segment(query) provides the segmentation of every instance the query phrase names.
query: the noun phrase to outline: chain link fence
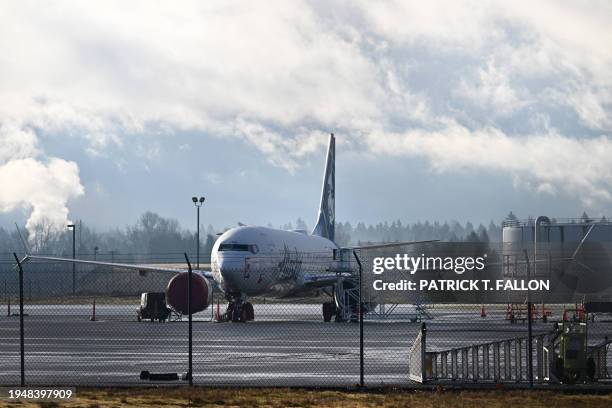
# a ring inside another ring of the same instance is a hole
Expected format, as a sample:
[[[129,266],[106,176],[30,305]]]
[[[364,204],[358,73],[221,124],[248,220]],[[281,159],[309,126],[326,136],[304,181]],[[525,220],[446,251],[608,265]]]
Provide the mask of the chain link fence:
[[[218,288],[213,289],[209,307],[192,315],[192,380],[195,385],[256,386],[378,387],[382,386],[417,387],[426,384],[492,384],[504,382],[521,385],[557,383],[608,384],[612,371],[608,336],[612,331],[612,317],[604,312],[589,313],[587,298],[567,297],[565,303],[548,294],[551,301],[534,290],[529,300],[526,292],[474,291],[431,289],[375,289],[381,282],[398,284],[423,280],[479,279],[515,279],[534,265],[532,252],[480,244],[464,246],[454,243],[430,243],[414,247],[366,249],[337,251],[333,259],[318,260],[314,254],[300,260],[261,254],[240,271],[240,279],[285,283],[303,273],[311,276],[338,272],[334,287],[313,287],[301,297],[291,296],[285,299],[257,295],[248,299],[253,308],[255,318],[245,323],[217,322],[227,311],[228,299]],[[52,262],[32,262],[23,264],[22,297],[24,314],[20,316],[19,275],[15,260],[5,256],[0,264],[1,299],[4,309],[0,314],[0,385],[19,385],[22,379],[20,319],[23,319],[23,371],[26,385],[100,386],[158,384],[189,384],[189,316],[166,309],[152,298],[143,300],[142,293],[165,294],[171,274],[77,264],[74,276],[71,264]],[[395,267],[378,272],[379,259],[394,258],[399,253],[426,260],[424,254],[451,258],[487,255],[485,270],[461,272],[426,266],[415,273]],[[98,260],[142,263],[186,268],[185,254],[123,255],[96,254]],[[558,267],[543,248],[537,271],[547,270],[554,281]],[[602,288],[596,300],[605,302],[608,288]],[[575,367],[568,363],[572,350],[585,355],[575,356]],[[270,265],[284,265],[271,274]],[[211,259],[199,260],[208,269]]]

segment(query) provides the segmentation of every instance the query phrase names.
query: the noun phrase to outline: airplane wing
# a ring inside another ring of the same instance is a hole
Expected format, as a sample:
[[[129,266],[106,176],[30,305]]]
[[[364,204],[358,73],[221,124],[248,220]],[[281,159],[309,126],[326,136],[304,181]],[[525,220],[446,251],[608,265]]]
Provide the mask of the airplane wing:
[[[339,277],[354,277],[355,275],[349,272],[337,272],[335,273],[330,273],[308,274],[304,275],[304,284],[309,288],[317,288],[328,287],[336,284]],[[423,241],[394,242],[390,243],[369,244],[347,248],[351,250],[385,248],[391,247],[411,245],[423,243],[437,242],[440,240],[427,240]]]
[[[353,276],[352,274],[347,272],[341,273],[335,273],[313,274],[306,274],[304,277],[304,283],[307,287],[312,288],[319,288],[326,287],[334,285],[338,282],[338,277],[349,277]]]
[[[110,267],[115,268],[127,269],[141,271],[176,273],[182,273],[187,272],[187,268],[184,269],[180,268],[168,268],[156,266],[139,264],[134,264],[118,263],[98,261],[56,257],[30,255],[26,255],[22,262],[35,261],[61,262]],[[212,272],[208,271],[192,269],[195,272],[201,273],[204,277],[212,279]]]
[[[356,246],[351,246],[350,249],[373,249],[393,247],[397,247],[411,245],[426,243],[438,242],[441,241],[437,239],[435,240],[411,241],[398,242],[380,243],[367,244]]]

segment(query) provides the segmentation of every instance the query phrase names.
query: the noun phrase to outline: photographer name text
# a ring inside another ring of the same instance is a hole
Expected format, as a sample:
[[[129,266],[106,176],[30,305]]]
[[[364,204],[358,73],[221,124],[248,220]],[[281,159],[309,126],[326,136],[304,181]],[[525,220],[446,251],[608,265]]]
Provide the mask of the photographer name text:
[[[396,282],[385,282],[379,279],[373,281],[373,289],[379,291],[483,291],[493,290],[500,291],[548,291],[550,287],[550,280],[534,279],[527,280],[515,279],[502,279],[498,280],[480,279],[471,280],[467,279],[460,280],[442,279],[427,280],[425,279],[414,281],[404,279]]]

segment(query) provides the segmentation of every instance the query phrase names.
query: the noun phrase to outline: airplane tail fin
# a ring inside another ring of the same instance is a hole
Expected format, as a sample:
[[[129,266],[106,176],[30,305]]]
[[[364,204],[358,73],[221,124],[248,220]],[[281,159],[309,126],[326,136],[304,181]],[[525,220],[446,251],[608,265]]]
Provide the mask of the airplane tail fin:
[[[322,193],[319,212],[317,222],[312,232],[312,235],[317,235],[328,239],[334,242],[335,220],[335,138],[332,132],[329,139],[328,151],[323,182]]]

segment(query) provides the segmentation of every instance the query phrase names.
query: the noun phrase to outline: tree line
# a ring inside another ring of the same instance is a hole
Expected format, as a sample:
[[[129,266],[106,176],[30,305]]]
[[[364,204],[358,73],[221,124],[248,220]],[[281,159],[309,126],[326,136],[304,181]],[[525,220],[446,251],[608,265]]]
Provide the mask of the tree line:
[[[182,262],[181,254],[186,251],[191,255],[195,254],[196,233],[182,228],[177,220],[163,217],[155,213],[148,211],[141,215],[134,224],[104,232],[99,232],[82,221],[76,223],[75,239],[76,255],[81,258],[118,261],[152,260],[150,255],[155,254],[159,261],[177,260]],[[46,220],[29,229],[19,228],[33,253],[68,257],[72,255],[72,232],[66,229],[59,229]],[[24,252],[17,229],[0,228],[0,252]],[[200,252],[203,258],[207,258],[217,237],[212,225],[207,228],[202,226],[200,234]]]
[[[76,253],[80,257],[120,260],[125,260],[120,256],[130,254],[130,260],[145,259],[151,255],[175,254],[179,259],[181,253],[187,251],[190,255],[195,253],[195,232],[181,227],[178,221],[147,211],[141,215],[134,224],[99,233],[85,222],[76,222]],[[336,222],[336,242],[341,246],[378,242],[437,240],[452,242],[466,241],[473,242],[501,241],[501,226],[492,221],[486,227],[482,224],[475,225],[470,222],[462,223],[455,221],[438,222],[422,221],[404,224],[401,220],[389,221],[374,224],[343,222]],[[33,253],[63,256],[72,256],[72,232],[66,229],[59,229],[49,222],[43,221],[29,230],[20,229]],[[7,253],[14,251],[22,254],[23,250],[17,230],[0,227],[0,252]],[[202,259],[208,257],[218,236],[224,230],[216,230],[211,224],[206,227],[201,226],[200,240],[201,244],[200,251]],[[282,229],[310,231],[308,225],[299,217],[295,223],[288,223],[277,226]]]
[[[400,219],[390,222],[386,221],[373,224],[368,224],[361,222],[354,224],[350,222],[336,222],[335,227],[335,241],[341,246],[359,245],[364,243],[410,241],[435,240],[454,242],[466,241],[473,242],[501,242],[501,225],[491,221],[486,227],[482,224],[475,225],[469,221],[464,224],[457,221],[433,222],[427,221],[411,223],[402,223]],[[310,231],[304,221],[298,218],[295,229]],[[279,226],[283,229],[289,230],[293,229],[292,223]]]

